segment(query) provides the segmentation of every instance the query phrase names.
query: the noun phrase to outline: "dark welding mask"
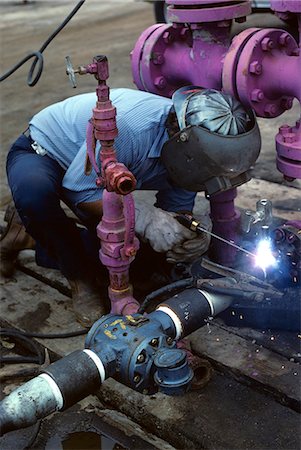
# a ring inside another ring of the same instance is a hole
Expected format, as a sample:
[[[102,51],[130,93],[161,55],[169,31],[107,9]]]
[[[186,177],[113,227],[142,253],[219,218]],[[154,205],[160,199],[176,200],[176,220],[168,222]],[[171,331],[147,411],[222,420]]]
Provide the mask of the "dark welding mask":
[[[165,143],[162,150],[162,159],[172,183],[177,186],[193,192],[205,191],[210,195],[238,186],[250,180],[249,170],[259,155],[261,144],[260,132],[252,109],[246,109],[231,95],[222,93],[213,89],[204,89],[194,86],[187,86],[179,89],[175,92],[172,98],[179,125],[180,131]]]

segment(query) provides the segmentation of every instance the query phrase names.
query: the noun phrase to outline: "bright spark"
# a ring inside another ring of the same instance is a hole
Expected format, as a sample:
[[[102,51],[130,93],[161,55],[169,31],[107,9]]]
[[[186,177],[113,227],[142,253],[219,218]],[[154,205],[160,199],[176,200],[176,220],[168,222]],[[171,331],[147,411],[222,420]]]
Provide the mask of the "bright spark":
[[[272,242],[268,239],[263,239],[259,242],[255,252],[256,256],[255,261],[255,265],[260,268],[265,272],[268,267],[273,267],[277,265],[277,261],[272,252],[271,243]]]

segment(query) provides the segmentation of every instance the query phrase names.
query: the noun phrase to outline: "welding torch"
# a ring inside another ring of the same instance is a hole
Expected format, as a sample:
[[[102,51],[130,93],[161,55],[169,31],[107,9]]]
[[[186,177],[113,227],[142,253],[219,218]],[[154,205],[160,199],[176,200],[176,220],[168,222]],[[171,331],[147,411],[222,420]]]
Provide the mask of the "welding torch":
[[[231,241],[227,240],[220,236],[210,231],[209,231],[201,225],[201,222],[197,221],[192,215],[188,214],[178,214],[176,217],[177,221],[182,225],[190,230],[199,234],[204,233],[208,234],[212,237],[217,239],[237,249],[238,250],[243,252],[250,256],[256,258],[256,255],[241,247],[237,245]]]

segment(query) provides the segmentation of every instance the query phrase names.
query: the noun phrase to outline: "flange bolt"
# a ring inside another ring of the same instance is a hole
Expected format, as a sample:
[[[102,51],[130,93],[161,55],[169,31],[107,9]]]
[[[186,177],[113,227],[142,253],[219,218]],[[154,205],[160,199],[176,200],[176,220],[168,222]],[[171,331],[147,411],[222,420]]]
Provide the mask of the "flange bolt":
[[[264,94],[262,90],[258,89],[254,89],[251,93],[251,100],[254,102],[261,102],[264,98]]]
[[[163,89],[165,88],[167,83],[166,84],[166,80],[163,76],[159,76],[157,77],[156,77],[154,81],[154,85],[159,89]]]
[[[249,72],[256,75],[260,75],[262,71],[262,65],[256,60],[252,62],[251,61],[249,68]]]
[[[282,33],[279,38],[279,44],[282,46],[287,46],[291,43],[292,39],[292,37],[287,33]]]
[[[270,38],[266,37],[261,41],[261,47],[263,51],[271,51],[275,46],[274,42],[270,39]]]

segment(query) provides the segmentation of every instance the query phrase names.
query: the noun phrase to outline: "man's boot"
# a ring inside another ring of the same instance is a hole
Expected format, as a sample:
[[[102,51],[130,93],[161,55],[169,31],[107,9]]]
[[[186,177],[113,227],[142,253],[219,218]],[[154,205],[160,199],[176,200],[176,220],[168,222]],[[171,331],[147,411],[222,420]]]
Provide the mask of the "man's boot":
[[[103,315],[109,313],[109,308],[107,305],[106,307],[107,299],[102,295],[101,290],[97,284],[93,282],[79,279],[73,280],[68,279],[71,288],[73,309],[78,322],[84,327],[89,328]]]
[[[1,237],[0,244],[0,248],[1,274],[6,277],[10,277],[14,273],[16,260],[20,251],[22,250],[35,248],[35,241],[26,231],[17,211],[13,204],[10,204],[6,211],[4,219],[8,224]]]

